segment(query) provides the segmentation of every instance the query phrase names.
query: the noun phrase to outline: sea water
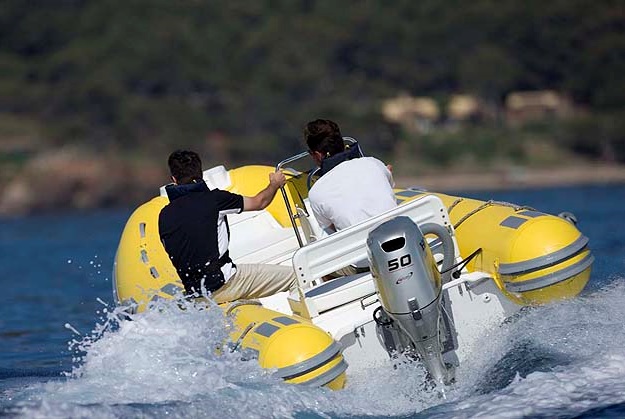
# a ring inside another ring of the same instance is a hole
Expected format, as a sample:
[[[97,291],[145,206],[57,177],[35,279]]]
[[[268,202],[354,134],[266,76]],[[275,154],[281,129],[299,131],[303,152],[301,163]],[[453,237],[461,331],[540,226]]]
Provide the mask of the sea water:
[[[214,305],[180,307],[175,302],[165,302],[153,310],[127,318],[113,305],[111,271],[115,248],[130,210],[39,216],[0,221],[0,281],[4,303],[0,307],[0,416],[37,418],[286,417],[303,418],[374,417],[457,418],[480,417],[529,418],[625,417],[625,235],[623,229],[625,186],[610,185],[464,194],[480,199],[493,199],[526,205],[554,214],[567,210],[575,214],[596,258],[591,281],[579,298],[525,311],[488,334],[470,359],[456,370],[456,383],[442,394],[424,386],[424,371],[416,365],[400,364],[394,368],[384,364],[349,373],[348,387],[341,391],[287,385],[253,362],[244,361],[238,353],[217,350],[226,335],[222,314]]]

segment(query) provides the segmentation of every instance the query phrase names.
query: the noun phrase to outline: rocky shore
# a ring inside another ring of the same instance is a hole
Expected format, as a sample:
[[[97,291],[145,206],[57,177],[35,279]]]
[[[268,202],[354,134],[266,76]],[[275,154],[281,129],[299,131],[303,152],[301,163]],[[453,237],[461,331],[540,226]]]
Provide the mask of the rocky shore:
[[[69,210],[84,210],[107,207],[136,206],[156,195],[160,185],[167,182],[168,174],[165,167],[154,162],[123,161],[111,156],[99,156],[92,153],[76,150],[60,150],[43,153],[31,159],[14,173],[4,173],[0,189],[0,216],[8,217],[45,212]],[[396,185],[402,187],[414,186],[434,191],[460,193],[461,191],[530,188],[587,184],[625,183],[625,166],[611,165],[579,165],[546,169],[537,169],[517,167],[489,172],[460,173],[442,169],[415,177],[395,175]]]
[[[17,216],[35,213],[68,210],[81,210],[120,206],[134,206],[156,195],[159,186],[167,181],[168,175],[164,168],[159,167],[155,164],[135,163],[124,162],[111,156],[99,156],[89,152],[62,149],[58,151],[41,153],[30,160],[14,173],[4,176],[0,190],[0,216]]]

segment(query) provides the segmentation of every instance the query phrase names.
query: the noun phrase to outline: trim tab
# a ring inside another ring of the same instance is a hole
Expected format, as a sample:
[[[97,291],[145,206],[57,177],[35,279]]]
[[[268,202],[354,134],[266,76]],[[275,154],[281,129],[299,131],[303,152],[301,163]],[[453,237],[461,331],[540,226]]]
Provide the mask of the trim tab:
[[[292,318],[285,316],[281,316],[272,319],[273,321],[281,324],[286,326],[299,323],[300,322]]]
[[[515,229],[519,228],[520,226],[528,220],[524,218],[514,216],[510,216],[505,219],[499,224],[501,226],[510,228]]]
[[[533,218],[546,215],[546,214],[541,212],[529,210],[525,210],[523,211],[518,213],[518,215],[522,215],[528,217]]]
[[[268,338],[274,334],[274,333],[280,329],[279,327],[269,323],[265,322],[260,325],[254,330],[255,333]]]

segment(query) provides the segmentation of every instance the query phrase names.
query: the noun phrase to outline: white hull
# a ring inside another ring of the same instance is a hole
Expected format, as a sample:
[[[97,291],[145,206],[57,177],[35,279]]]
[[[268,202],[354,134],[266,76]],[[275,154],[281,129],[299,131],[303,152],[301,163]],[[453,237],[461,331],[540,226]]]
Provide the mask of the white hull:
[[[292,263],[297,272],[304,272],[300,277],[300,285],[307,295],[314,295],[305,299],[303,305],[298,294],[281,293],[261,300],[265,307],[287,314],[302,315],[327,332],[342,345],[344,356],[351,369],[389,360],[389,355],[377,335],[372,313],[380,304],[376,297],[372,275],[368,274],[340,287],[335,287],[332,281],[324,283],[320,281],[321,277],[351,263],[367,258],[365,242],[368,232],[375,226],[398,215],[409,215],[417,224],[432,223],[441,224],[453,233],[445,206],[436,196],[426,196],[348,229],[308,244],[300,249],[291,229],[282,227],[266,212],[244,213],[230,218],[231,238],[230,252],[236,263],[275,263],[288,265]],[[487,273],[462,271],[460,278],[443,285],[444,294],[449,301],[450,317],[456,331],[457,349],[447,356],[460,362],[472,352],[475,343],[480,337],[522,308],[505,297]],[[310,239],[309,235],[324,236],[312,216],[300,231],[306,242]],[[455,254],[458,262],[460,257],[456,245]],[[443,257],[434,250],[437,259]]]

